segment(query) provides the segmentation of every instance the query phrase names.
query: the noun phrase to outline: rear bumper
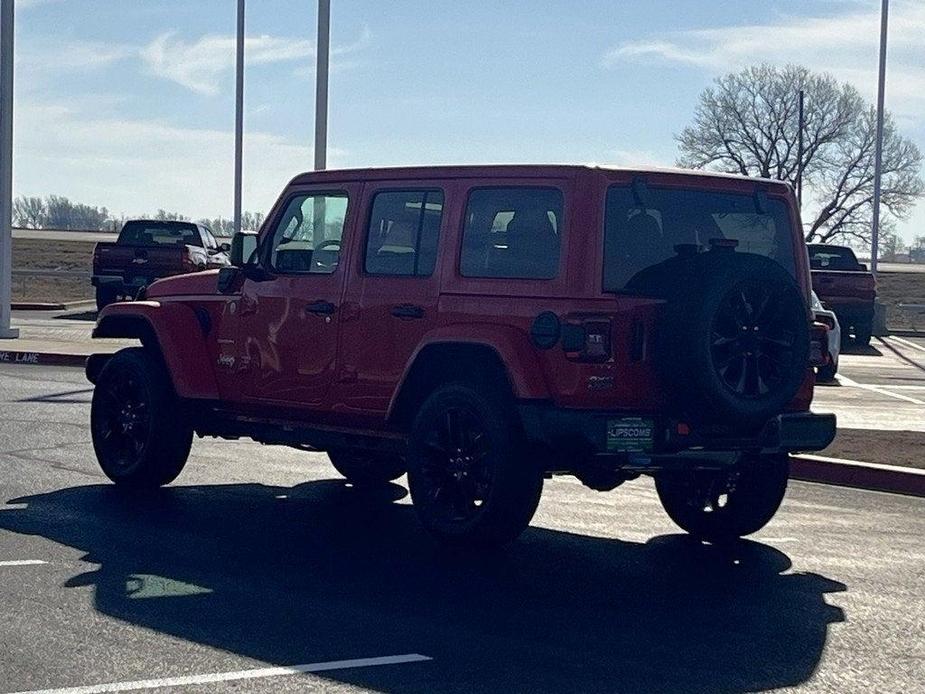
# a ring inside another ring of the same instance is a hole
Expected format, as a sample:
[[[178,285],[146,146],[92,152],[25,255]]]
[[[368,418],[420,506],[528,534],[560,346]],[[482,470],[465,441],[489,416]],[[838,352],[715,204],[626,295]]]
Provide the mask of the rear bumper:
[[[526,435],[533,442],[549,448],[559,457],[565,456],[569,458],[608,457],[625,460],[634,457],[651,457],[719,454],[801,452],[817,451],[826,448],[836,436],[836,418],[834,414],[818,414],[806,412],[780,414],[751,432],[725,425],[699,426],[685,424],[676,419],[644,415],[634,416],[625,412],[589,411],[559,408],[547,404],[521,403],[520,412]]]
[[[849,325],[853,325],[857,323],[868,324],[872,322],[874,313],[874,306],[873,302],[848,301],[841,303],[830,300],[826,302],[831,306],[831,310],[835,312],[837,318],[842,327]]]

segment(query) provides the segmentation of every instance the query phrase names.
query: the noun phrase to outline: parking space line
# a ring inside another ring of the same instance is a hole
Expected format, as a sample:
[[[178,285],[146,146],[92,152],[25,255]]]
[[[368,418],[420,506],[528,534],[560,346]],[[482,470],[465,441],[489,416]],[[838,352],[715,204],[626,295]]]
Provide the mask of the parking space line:
[[[879,386],[859,383],[841,374],[836,374],[835,378],[844,386],[850,387],[854,387],[866,390],[918,405],[925,406],[925,401],[921,400],[897,393],[891,391]]]
[[[28,566],[37,565],[42,565],[48,562],[41,560],[7,560],[5,561],[0,561],[0,567]]]
[[[922,346],[897,336],[889,336],[889,340],[897,342],[903,345],[917,350],[925,353],[925,347]],[[885,341],[888,338],[881,338]]]
[[[430,661],[430,657],[418,654],[401,655],[334,661],[288,666],[272,667],[199,675],[184,676],[93,685],[17,692],[16,694],[102,694],[160,688],[189,686],[234,681],[249,680],[344,669],[369,667]]]

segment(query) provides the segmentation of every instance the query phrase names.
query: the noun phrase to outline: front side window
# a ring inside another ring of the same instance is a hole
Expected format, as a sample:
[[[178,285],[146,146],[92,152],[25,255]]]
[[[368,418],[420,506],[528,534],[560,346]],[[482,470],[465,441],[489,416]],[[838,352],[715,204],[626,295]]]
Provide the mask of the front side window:
[[[341,242],[347,210],[348,199],[346,193],[299,194],[289,201],[273,232],[270,254],[270,266],[278,272],[288,274],[329,274],[334,272],[340,262]]]
[[[604,268],[604,292],[632,291],[632,279],[644,271],[658,266],[683,252],[705,252],[718,242],[734,243],[736,252],[762,255],[776,261],[791,273],[795,273],[793,241],[788,206],[783,200],[771,198],[760,200],[756,195],[708,191],[659,188],[632,188],[628,186],[612,186],[607,193],[605,221]]]
[[[559,265],[564,200],[560,190],[547,188],[513,187],[472,190],[467,204],[459,273],[467,277],[540,279],[551,279],[557,276]]]
[[[440,190],[428,191],[391,191],[377,193],[374,197],[368,227],[365,260],[365,272],[376,275],[430,276],[435,268],[438,243],[443,211],[443,194]]]

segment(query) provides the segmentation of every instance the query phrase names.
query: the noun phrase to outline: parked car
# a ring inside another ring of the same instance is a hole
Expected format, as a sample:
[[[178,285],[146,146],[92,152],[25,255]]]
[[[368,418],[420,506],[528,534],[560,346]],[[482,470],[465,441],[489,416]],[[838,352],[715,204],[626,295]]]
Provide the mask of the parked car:
[[[546,477],[570,473],[595,490],[610,490],[641,475],[653,476],[662,505],[678,525],[700,538],[719,541],[755,532],[772,518],[787,488],[789,451],[821,450],[835,437],[835,415],[812,414],[810,276],[794,195],[788,184],[698,172],[643,171],[570,166],[473,166],[315,172],[298,176],[283,191],[259,235],[237,234],[232,241],[232,267],[155,281],[143,302],[110,305],[101,313],[93,336],[139,338],[144,346],[89,359],[86,373],[95,386],[90,429],[101,469],[118,485],[139,488],[168,484],[182,471],[194,435],[239,438],[327,453],[336,469],[356,486],[386,484],[407,472],[412,501],[425,528],[443,541],[488,544],[511,541],[529,524]]]
[[[876,282],[866,265],[859,263],[851,248],[824,244],[808,244],[813,289],[819,298],[835,312],[843,329],[842,337],[847,339],[849,331],[853,336],[855,343],[862,346],[870,344],[876,292]]]
[[[92,283],[96,290],[96,306],[100,309],[122,298],[134,298],[156,279],[211,268],[223,267],[229,264],[227,252],[231,244],[218,241],[207,227],[192,222],[149,220],[131,220],[124,224],[117,241],[97,243],[94,250]]]
[[[841,328],[835,312],[825,307],[814,290],[811,295],[812,302],[811,304],[815,320],[826,327],[827,343],[827,352],[824,356],[821,363],[816,369],[818,381],[827,382],[833,381],[837,372],[841,345]]]

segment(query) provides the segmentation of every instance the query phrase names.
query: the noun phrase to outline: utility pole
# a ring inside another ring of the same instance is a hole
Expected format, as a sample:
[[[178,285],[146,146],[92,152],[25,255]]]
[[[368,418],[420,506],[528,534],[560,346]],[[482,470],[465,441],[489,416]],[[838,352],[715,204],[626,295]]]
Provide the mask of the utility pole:
[[[882,167],[882,156],[886,65],[887,35],[889,0],[882,0],[878,90],[877,105],[877,117],[875,151],[875,163],[872,232],[870,269],[872,273],[876,275],[878,266],[880,207]]]
[[[314,154],[314,170],[324,170],[326,166],[328,99],[330,26],[330,0],[319,0],[318,5],[316,72],[315,129]]]
[[[798,159],[797,166],[797,197],[800,210],[802,210],[802,186],[803,164],[804,138],[805,121],[804,110],[804,90],[800,88],[798,96],[798,146],[797,155]]]
[[[234,182],[234,209],[233,230],[236,234],[241,231],[242,192],[243,120],[244,65],[245,19],[245,0],[238,0],[237,5],[236,69],[235,141]]]
[[[12,154],[13,132],[14,20],[14,0],[0,0],[0,339],[13,339],[19,337],[19,331],[11,327],[12,217]]]

